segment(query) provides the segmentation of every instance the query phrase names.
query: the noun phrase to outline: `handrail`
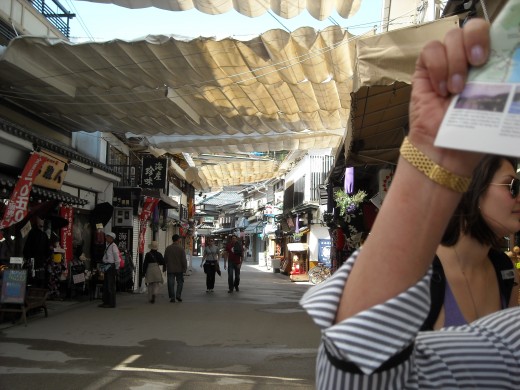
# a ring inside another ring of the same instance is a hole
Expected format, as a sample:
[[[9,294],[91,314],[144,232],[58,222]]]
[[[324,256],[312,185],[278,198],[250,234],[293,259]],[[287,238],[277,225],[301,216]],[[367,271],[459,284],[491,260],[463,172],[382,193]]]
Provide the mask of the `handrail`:
[[[64,35],[69,39],[70,33],[70,28],[69,23],[72,18],[76,16],[76,15],[70,12],[61,4],[59,0],[51,0],[59,9],[62,13],[61,14],[54,11],[46,4],[45,0],[27,0],[39,12]],[[67,18],[66,22],[63,21],[62,18]]]

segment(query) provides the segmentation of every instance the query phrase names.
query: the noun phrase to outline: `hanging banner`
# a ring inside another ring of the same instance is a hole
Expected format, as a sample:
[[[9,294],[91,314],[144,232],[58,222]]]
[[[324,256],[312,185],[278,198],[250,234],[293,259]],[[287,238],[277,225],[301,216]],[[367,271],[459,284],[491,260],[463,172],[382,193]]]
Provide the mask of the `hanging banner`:
[[[25,165],[24,169],[13,190],[8,204],[4,211],[4,215],[0,223],[0,229],[6,228],[23,220],[27,214],[30,195],[33,183],[35,178],[41,169],[43,164],[47,159],[34,151]]]
[[[63,218],[67,220],[68,222],[67,226],[61,228],[61,232],[60,243],[61,247],[65,250],[65,259],[67,263],[73,259],[73,246],[72,242],[73,240],[72,236],[73,218],[74,213],[72,207],[68,206],[64,206],[59,209],[59,215]]]
[[[145,241],[146,226],[146,222],[157,205],[160,199],[144,196],[144,204],[141,212],[139,216],[139,224],[140,228],[139,233],[139,253],[142,254],[144,253]]]

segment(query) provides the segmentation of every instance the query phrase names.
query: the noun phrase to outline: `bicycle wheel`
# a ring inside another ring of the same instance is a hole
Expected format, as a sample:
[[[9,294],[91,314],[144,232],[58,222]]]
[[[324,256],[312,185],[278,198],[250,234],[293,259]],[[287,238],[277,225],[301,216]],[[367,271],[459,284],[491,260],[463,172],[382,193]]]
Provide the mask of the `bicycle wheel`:
[[[314,267],[308,271],[309,280],[314,284],[318,284],[321,280],[321,276],[320,275],[321,271],[321,267],[320,266],[316,266]]]
[[[332,275],[331,272],[330,268],[326,267],[323,267],[322,274],[323,280],[327,279],[328,278]]]
[[[310,275],[310,279],[311,283],[316,284],[318,284],[322,282],[323,280],[322,276],[318,273],[311,276]]]

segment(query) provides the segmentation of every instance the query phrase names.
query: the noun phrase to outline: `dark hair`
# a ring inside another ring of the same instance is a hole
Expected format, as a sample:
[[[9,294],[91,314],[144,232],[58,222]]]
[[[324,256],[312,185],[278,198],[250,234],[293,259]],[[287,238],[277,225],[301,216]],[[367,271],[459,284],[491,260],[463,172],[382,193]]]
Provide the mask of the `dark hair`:
[[[517,161],[510,157],[491,155],[486,155],[475,169],[473,173],[473,177],[467,192],[463,194],[462,198],[448,224],[441,241],[441,245],[452,246],[458,242],[461,233],[469,235],[483,245],[490,245],[493,247],[499,247],[502,237],[498,237],[488,225],[481,214],[479,204],[480,198],[487,189],[493,177],[501,166],[503,162],[509,162],[516,171]]]
[[[172,237],[172,241],[175,242],[179,240],[180,236],[178,234],[174,234]]]

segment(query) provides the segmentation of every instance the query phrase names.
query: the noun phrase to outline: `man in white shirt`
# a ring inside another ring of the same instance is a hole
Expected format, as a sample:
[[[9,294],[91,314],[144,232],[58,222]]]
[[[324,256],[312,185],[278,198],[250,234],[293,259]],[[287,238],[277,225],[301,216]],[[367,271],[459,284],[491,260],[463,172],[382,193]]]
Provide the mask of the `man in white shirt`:
[[[103,257],[104,280],[103,281],[103,293],[102,297],[103,303],[98,306],[102,308],[116,308],[116,282],[117,272],[120,263],[119,250],[114,241],[116,237],[115,233],[110,232],[105,234],[106,246]]]

